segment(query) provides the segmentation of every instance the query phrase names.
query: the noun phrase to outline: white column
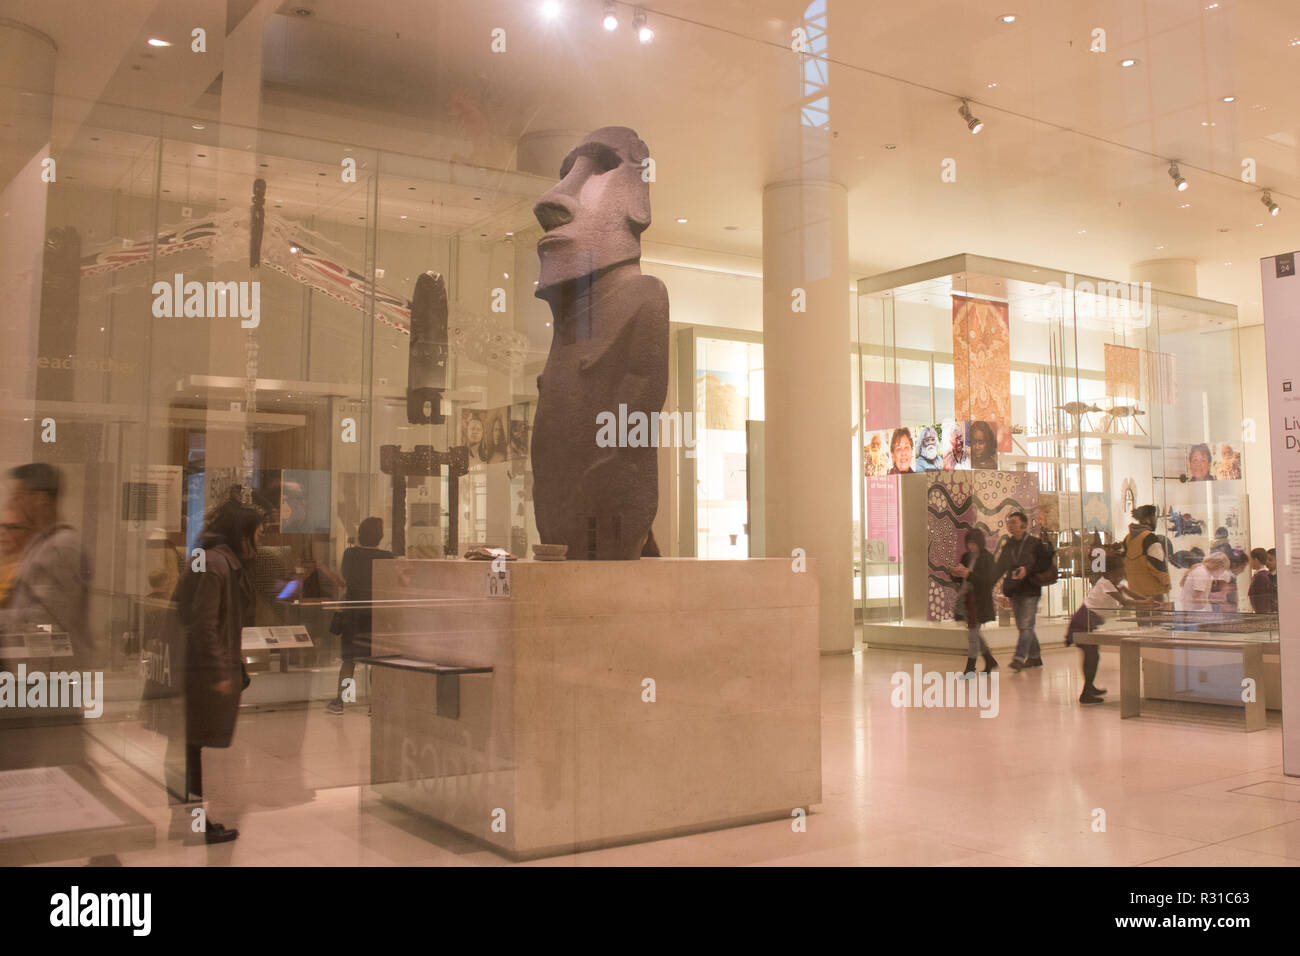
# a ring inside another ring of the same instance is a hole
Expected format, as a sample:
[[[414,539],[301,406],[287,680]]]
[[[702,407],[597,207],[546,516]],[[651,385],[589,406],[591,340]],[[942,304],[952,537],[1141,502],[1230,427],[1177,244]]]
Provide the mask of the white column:
[[[850,467],[850,336],[847,205],[847,190],[836,182],[797,179],[769,184],[764,191],[764,328],[767,556],[788,558],[796,547],[818,562],[821,590],[821,648],[823,653],[852,651],[854,639],[852,593],[852,495]]]

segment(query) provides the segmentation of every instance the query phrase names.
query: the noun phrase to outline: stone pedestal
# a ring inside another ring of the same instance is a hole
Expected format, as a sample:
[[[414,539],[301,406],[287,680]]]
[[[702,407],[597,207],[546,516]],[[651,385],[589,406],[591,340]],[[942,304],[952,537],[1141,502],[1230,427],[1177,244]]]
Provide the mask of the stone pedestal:
[[[374,614],[374,655],[493,670],[455,677],[394,667],[373,667],[372,787],[384,797],[471,835],[518,859],[777,818],[820,801],[819,589],[815,562],[798,574],[787,560],[712,561],[659,559],[634,562],[510,562],[508,597],[488,597],[489,563],[446,560],[377,562],[374,599],[382,603]]]

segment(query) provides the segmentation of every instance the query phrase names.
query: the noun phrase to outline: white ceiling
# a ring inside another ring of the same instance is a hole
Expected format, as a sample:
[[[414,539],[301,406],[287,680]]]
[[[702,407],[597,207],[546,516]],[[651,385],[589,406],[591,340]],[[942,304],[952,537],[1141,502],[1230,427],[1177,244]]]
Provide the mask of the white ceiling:
[[[259,127],[318,138],[317,170],[300,157],[290,178],[315,195],[343,142],[492,168],[497,188],[445,190],[417,201],[442,203],[438,229],[521,228],[528,222],[527,179],[506,177],[518,137],[528,131],[630,124],[648,141],[657,164],[651,241],[700,252],[761,256],[762,186],[787,175],[801,150],[828,155],[808,169],[849,187],[851,261],[863,276],[963,251],[1124,279],[1134,261],[1165,257],[1197,260],[1200,295],[1238,304],[1244,321],[1258,321],[1259,257],[1300,248],[1300,108],[1293,91],[1300,72],[1300,3],[1291,0],[1079,0],[915,0],[890,4],[829,0],[830,138],[824,148],[797,127],[801,63],[788,45],[805,3],[780,0],[659,0],[647,4],[656,42],[643,48],[629,34],[630,8],[620,4],[623,28],[609,35],[600,26],[600,0],[563,0],[559,22],[543,22],[537,0],[291,0],[269,19],[263,39],[264,96]],[[90,3],[71,0],[37,6],[0,0],[0,12],[45,30],[60,43],[59,93],[216,120],[222,51],[196,58],[182,42],[191,22],[224,22],[225,4],[211,0],[119,3],[127,14],[106,32]],[[201,137],[181,121],[168,133],[196,141],[168,147],[167,163],[194,188]],[[958,96],[969,97],[986,130],[972,138],[956,113]],[[1166,172],[1168,158],[1178,158],[1192,188],[1178,194]],[[400,212],[415,176],[390,183],[394,217]],[[355,219],[357,198],[338,190],[327,206]],[[1285,212],[1270,219],[1258,199],[1268,185]],[[1258,184],[1239,181],[1242,158],[1257,160]],[[1094,27],[1107,30],[1108,52],[1087,51]],[[506,29],[507,53],[489,51],[492,28]],[[143,46],[148,35],[165,35],[178,45],[159,51]],[[940,162],[957,160],[957,182],[940,182]],[[1117,66],[1123,55],[1140,60],[1132,70]]]

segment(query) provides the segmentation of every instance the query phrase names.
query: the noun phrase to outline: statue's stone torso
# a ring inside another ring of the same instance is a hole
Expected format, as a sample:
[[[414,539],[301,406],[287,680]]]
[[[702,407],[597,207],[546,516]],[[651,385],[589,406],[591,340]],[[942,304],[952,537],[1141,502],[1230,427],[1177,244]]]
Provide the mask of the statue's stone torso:
[[[544,370],[538,378],[538,400],[532,445],[535,515],[542,542],[568,545],[568,559],[631,559],[639,556],[657,510],[657,449],[653,447],[599,447],[597,417],[604,411],[618,418],[622,404],[628,417],[638,411],[652,417],[662,410],[667,388],[668,346],[668,303],[666,291],[659,279],[637,273],[622,278],[609,287],[594,289],[590,306],[555,314],[553,341]]]

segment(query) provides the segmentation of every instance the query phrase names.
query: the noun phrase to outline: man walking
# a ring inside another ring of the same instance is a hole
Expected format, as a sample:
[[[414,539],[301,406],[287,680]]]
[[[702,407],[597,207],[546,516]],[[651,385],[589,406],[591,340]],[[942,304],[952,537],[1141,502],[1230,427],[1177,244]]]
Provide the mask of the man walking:
[[[1024,512],[1016,511],[1007,517],[1007,529],[1010,536],[1003,546],[997,565],[998,576],[1002,578],[1004,595],[1010,600],[1019,635],[1015,653],[1010,665],[1014,670],[1042,666],[1041,649],[1034,625],[1042,587],[1041,581],[1052,571],[1053,552],[1040,540],[1027,534],[1028,520]]]

